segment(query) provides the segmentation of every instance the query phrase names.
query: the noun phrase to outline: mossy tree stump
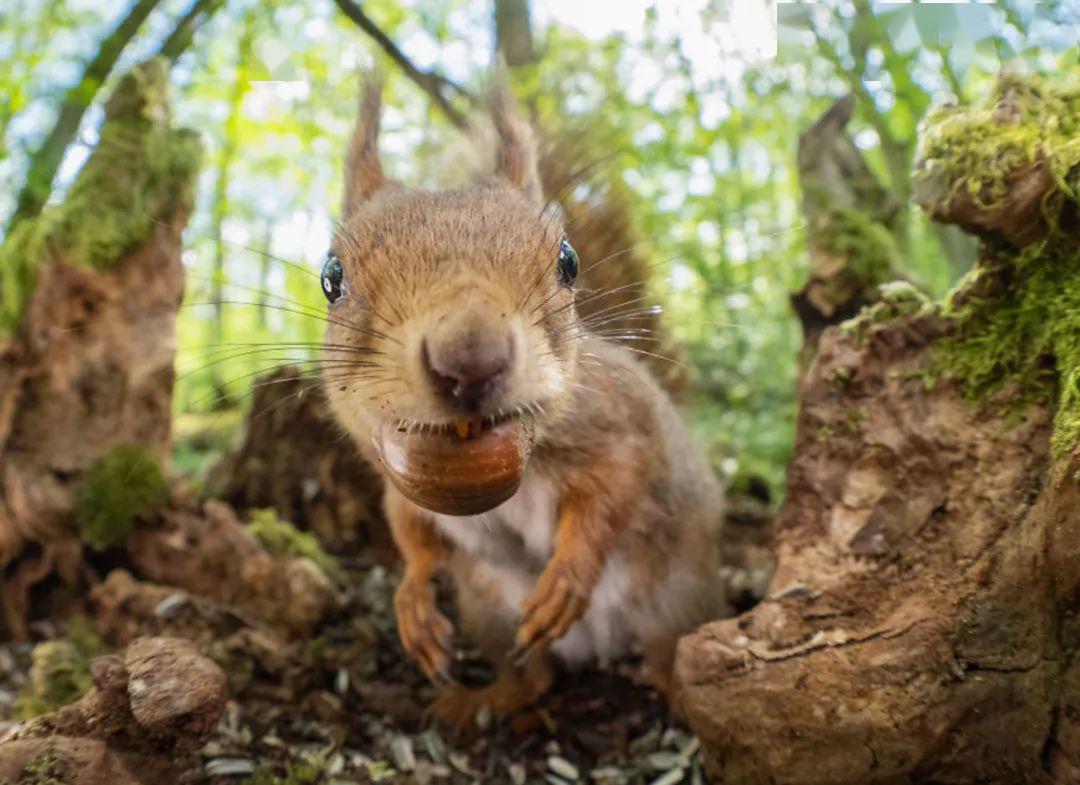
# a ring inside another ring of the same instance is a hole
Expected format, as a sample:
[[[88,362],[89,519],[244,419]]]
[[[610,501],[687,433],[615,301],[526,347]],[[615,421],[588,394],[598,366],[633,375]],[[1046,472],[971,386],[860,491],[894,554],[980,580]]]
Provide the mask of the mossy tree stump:
[[[795,456],[788,469],[788,498],[778,516],[777,568],[766,601],[740,617],[710,624],[680,642],[676,691],[688,721],[701,738],[713,777],[728,785],[870,785],[876,783],[1080,783],[1080,622],[1080,427],[1080,237],[1076,218],[1080,179],[1080,90],[1073,86],[1005,78],[983,108],[942,110],[931,118],[915,173],[920,201],[936,218],[958,223],[982,238],[981,262],[945,302],[892,309],[875,307],[842,328],[827,328],[803,381]]]
[[[161,62],[152,60],[124,76],[108,102],[99,141],[64,200],[32,220],[22,222],[0,248],[0,566],[3,570],[3,622],[10,634],[20,635],[27,587],[56,568],[72,581],[79,566],[79,541],[74,537],[73,513],[83,473],[115,445],[143,445],[150,460],[164,461],[169,443],[176,313],[182,300],[181,232],[191,208],[201,148],[193,132],[173,128],[169,120],[167,71]]]

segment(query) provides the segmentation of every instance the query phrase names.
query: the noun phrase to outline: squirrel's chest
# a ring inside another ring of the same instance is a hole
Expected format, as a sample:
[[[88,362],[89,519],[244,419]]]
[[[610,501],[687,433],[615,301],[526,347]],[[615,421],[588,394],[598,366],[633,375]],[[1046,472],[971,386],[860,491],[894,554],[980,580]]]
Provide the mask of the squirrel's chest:
[[[550,480],[527,471],[522,484],[514,496],[495,509],[480,515],[459,517],[436,514],[435,519],[441,531],[460,548],[493,563],[517,566],[529,565],[533,571],[539,571],[547,561],[552,551],[557,516],[558,496]]]

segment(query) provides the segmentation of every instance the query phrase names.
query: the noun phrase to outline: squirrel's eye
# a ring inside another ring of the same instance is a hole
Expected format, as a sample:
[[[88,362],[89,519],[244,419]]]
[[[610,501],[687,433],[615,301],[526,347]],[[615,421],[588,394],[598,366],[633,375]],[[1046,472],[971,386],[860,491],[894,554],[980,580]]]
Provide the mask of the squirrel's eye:
[[[577,276],[579,271],[579,259],[576,252],[565,238],[561,241],[557,263],[557,273],[560,283],[568,287],[573,283]]]
[[[344,273],[341,261],[335,253],[328,252],[321,275],[321,281],[323,292],[329,302],[333,303],[341,297]]]

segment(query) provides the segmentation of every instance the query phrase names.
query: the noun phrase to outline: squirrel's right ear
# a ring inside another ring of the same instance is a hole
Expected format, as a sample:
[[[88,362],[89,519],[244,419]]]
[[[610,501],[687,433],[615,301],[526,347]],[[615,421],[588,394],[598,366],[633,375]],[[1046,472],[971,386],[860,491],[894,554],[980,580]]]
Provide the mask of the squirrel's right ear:
[[[367,199],[386,183],[385,176],[378,155],[378,139],[380,122],[382,81],[378,75],[370,75],[365,78],[359,104],[356,125],[350,141],[345,160],[344,191],[342,205],[342,216],[347,215],[360,202]]]
[[[496,172],[508,181],[510,185],[525,192],[531,201],[540,204],[543,200],[541,183],[538,170],[538,152],[532,128],[516,115],[514,99],[503,67],[496,69],[493,91],[491,97],[491,113],[494,126],[499,138],[499,146],[496,162]]]

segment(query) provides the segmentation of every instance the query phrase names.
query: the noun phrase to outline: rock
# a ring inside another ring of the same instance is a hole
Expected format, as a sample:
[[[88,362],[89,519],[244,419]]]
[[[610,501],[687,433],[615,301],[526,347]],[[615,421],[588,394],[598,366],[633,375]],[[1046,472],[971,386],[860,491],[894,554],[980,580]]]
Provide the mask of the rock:
[[[226,695],[226,681],[224,672],[211,661],[199,654],[189,642],[175,639],[144,638],[135,641],[127,649],[124,664],[129,677],[128,692],[132,714],[141,726],[156,736],[191,741],[197,744],[212,732],[224,707]]]
[[[190,764],[190,752],[200,747],[216,727],[226,700],[225,677],[220,668],[202,656],[186,641],[161,638],[146,638],[135,640],[125,653],[102,656],[91,663],[92,687],[79,701],[18,727],[0,746],[0,782],[62,782],[66,785],[171,785]],[[26,780],[30,775],[55,779]]]

